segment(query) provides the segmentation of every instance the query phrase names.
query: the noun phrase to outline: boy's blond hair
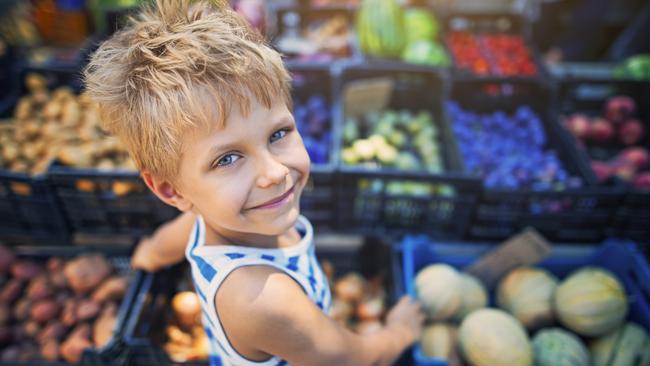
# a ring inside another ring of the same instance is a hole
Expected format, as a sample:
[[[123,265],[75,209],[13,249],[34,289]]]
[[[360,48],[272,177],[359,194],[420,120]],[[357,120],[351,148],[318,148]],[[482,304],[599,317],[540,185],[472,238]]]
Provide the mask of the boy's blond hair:
[[[125,144],[139,168],[164,179],[174,180],[181,154],[183,134],[193,127],[223,125],[231,107],[238,107],[245,116],[249,110],[252,97],[270,109],[274,99],[280,96],[290,109],[289,77],[279,54],[266,45],[261,35],[252,29],[243,18],[222,1],[195,1],[190,5],[190,0],[157,0],[155,5],[144,9],[128,26],[103,43],[94,54],[84,72],[87,90],[92,98],[99,103],[104,128],[119,137]]]

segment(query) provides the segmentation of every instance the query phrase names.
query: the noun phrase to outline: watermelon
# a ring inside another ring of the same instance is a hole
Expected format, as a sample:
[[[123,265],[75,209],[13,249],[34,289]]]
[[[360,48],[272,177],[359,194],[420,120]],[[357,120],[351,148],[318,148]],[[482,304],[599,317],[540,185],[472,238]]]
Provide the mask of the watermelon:
[[[361,51],[366,55],[383,58],[397,58],[400,56],[405,44],[404,17],[403,11],[396,0],[363,0],[358,12],[356,22],[356,28]]]
[[[418,8],[410,8],[404,11],[404,22],[406,38],[406,42],[409,43],[416,41],[423,40],[433,41],[437,39],[439,35],[440,26],[435,16],[429,10]]]
[[[590,355],[585,346],[579,338],[573,334],[560,328],[548,328],[539,331],[535,336],[532,341],[535,364],[537,366],[590,366]]]
[[[592,362],[594,366],[650,366],[650,340],[644,329],[639,325],[632,323],[628,323],[615,331],[607,335],[597,339],[590,345],[590,349],[592,357]]]

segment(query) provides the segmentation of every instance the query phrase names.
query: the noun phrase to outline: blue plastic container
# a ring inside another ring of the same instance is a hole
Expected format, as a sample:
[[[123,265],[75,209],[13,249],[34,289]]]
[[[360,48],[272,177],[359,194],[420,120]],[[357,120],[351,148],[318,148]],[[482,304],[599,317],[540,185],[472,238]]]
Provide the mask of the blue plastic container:
[[[609,240],[596,247],[570,247],[556,246],[552,255],[537,265],[546,269],[562,279],[575,270],[587,265],[604,267],[614,273],[624,284],[630,303],[630,308],[628,319],[650,329],[650,266],[634,243],[627,241]],[[481,255],[495,247],[486,245],[468,245],[468,243],[433,243],[429,238],[422,236],[406,237],[396,251],[401,252],[403,275],[401,279],[395,278],[403,283],[395,285],[397,291],[404,291],[411,296],[415,297],[414,279],[418,271],[427,265],[434,263],[444,263],[459,269],[463,269],[477,260]],[[412,351],[414,364],[421,366],[447,366],[444,360],[429,358],[422,354],[420,348],[417,344]]]

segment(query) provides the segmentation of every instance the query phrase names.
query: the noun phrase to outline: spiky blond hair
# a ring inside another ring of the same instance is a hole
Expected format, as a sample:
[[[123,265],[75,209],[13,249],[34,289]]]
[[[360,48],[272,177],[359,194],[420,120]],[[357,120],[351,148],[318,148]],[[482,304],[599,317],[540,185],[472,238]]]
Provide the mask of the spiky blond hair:
[[[93,55],[84,72],[87,92],[99,105],[104,128],[119,137],[127,147],[140,170],[146,170],[159,177],[174,180],[182,150],[182,137],[190,129],[200,126],[216,126],[224,124],[230,108],[238,107],[245,116],[249,111],[252,97],[269,108],[279,95],[290,108],[289,77],[279,54],[266,45],[262,36],[251,28],[243,18],[222,1],[157,0],[153,6],[146,7],[122,30],[103,43]]]

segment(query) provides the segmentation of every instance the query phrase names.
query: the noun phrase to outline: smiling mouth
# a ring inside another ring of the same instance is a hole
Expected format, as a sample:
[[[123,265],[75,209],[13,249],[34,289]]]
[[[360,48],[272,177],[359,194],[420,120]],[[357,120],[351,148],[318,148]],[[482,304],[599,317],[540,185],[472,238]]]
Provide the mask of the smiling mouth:
[[[253,207],[249,209],[261,209],[274,208],[280,206],[286,202],[287,202],[294,192],[295,185],[294,185],[286,192],[280,196],[277,197],[260,205]]]

